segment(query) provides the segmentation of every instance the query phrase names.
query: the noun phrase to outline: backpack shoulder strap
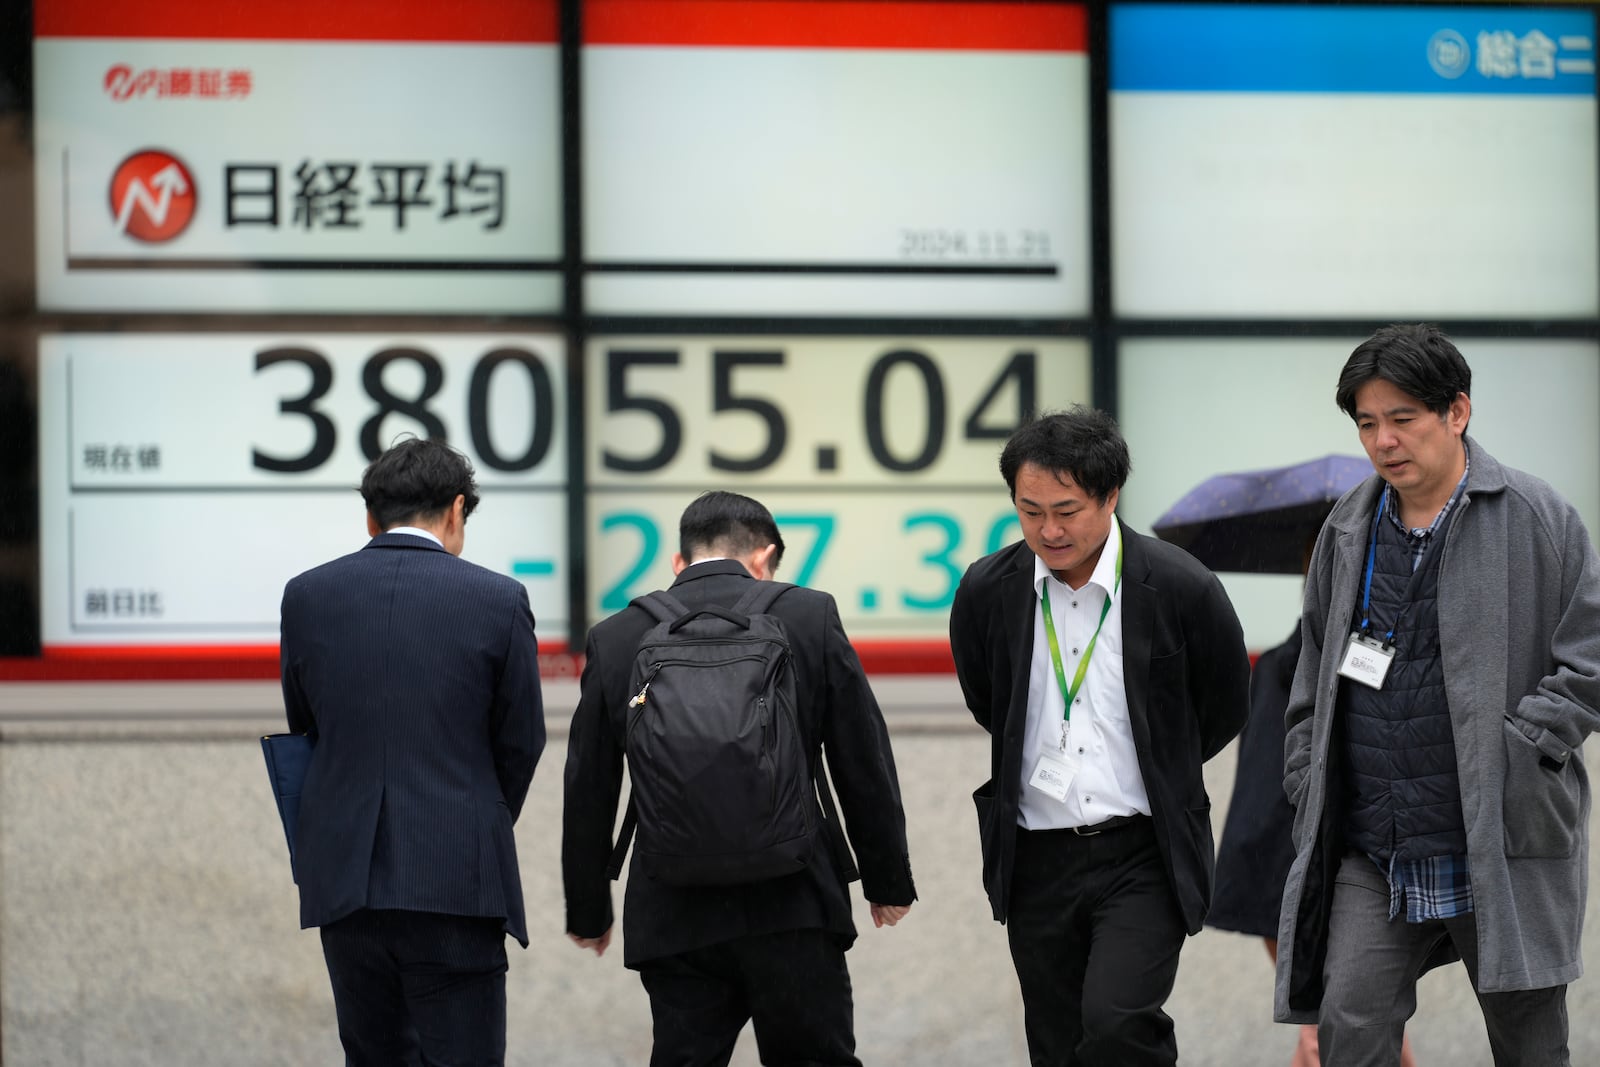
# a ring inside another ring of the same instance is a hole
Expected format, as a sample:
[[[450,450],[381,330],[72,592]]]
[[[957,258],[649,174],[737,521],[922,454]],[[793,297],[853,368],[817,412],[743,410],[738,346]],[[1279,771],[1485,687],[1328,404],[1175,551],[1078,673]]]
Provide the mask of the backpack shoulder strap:
[[[794,584],[763,580],[756,580],[731,609],[734,613],[748,615],[766,613],[777,598],[790,589],[794,588]]]
[[[835,803],[823,754],[819,753],[816,771],[813,780],[817,796],[823,812],[822,834],[835,862],[836,869],[847,884],[858,880],[860,876]],[[735,606],[733,611],[747,615],[767,612],[772,604],[784,593],[793,588],[794,584],[769,581],[756,581]]]
[[[631,604],[643,609],[659,622],[671,622],[688,613],[689,609],[667,590],[657,590],[632,599]]]
[[[656,590],[633,599],[630,604],[644,610],[660,623],[670,623],[689,613],[689,609],[670,593],[665,590]],[[623,818],[607,869],[607,875],[613,881],[618,879],[636,827],[637,815],[632,796],[630,792]]]

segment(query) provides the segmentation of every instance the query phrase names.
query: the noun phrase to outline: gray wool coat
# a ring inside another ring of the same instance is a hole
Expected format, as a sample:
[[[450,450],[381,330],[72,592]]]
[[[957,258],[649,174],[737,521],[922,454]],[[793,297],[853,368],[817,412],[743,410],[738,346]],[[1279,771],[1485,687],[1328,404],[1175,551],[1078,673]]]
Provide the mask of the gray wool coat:
[[[1478,936],[1479,992],[1501,992],[1566,984],[1582,975],[1580,940],[1587,888],[1590,787],[1579,748],[1600,722],[1600,558],[1576,510],[1545,482],[1500,464],[1469,437],[1470,472],[1467,487],[1445,535],[1438,601],[1445,688],[1454,735]],[[1274,1017],[1282,1022],[1315,1022],[1321,998],[1327,903],[1343,845],[1335,824],[1341,746],[1330,743],[1338,683],[1337,672],[1359,596],[1371,520],[1384,483],[1375,475],[1340,499],[1319,535],[1305,588],[1301,654],[1286,713],[1285,789],[1294,808],[1295,860],[1287,879],[1280,922]],[[1459,958],[1448,949],[1428,966]]]

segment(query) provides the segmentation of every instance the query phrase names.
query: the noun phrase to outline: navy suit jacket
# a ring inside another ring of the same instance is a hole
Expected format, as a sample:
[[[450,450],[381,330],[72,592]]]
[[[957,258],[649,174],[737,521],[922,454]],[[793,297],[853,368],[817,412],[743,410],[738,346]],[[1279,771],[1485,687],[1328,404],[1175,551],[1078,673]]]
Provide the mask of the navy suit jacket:
[[[1217,577],[1179,548],[1121,527],[1123,548],[1122,613],[1124,685],[1138,763],[1148,795],[1162,860],[1189,933],[1199,931],[1210,899],[1215,857],[1208,799],[1201,767],[1237,734],[1247,717],[1250,666],[1239,622]],[[1004,922],[1008,910],[1025,756],[1023,746],[1035,619],[1040,606],[1033,582],[1035,555],[1025,542],[1018,542],[972,564],[959,584],[950,618],[951,649],[965,700],[977,721],[991,734],[991,779],[975,792],[984,858],[983,876],[996,920]]]
[[[887,730],[878,705],[830,595],[797,586],[780,595],[768,612],[783,622],[790,641],[800,729],[814,772],[823,750],[867,898],[876,904],[909,905],[915,899],[899,788]],[[629,674],[638,643],[656,621],[645,609],[631,606],[591,628],[580,694],[568,742],[562,853],[569,933],[596,938],[613,924],[607,872],[623,777]],[[626,889],[623,938],[624,962],[628,966],[747,935],[806,928],[831,930],[847,943],[855,936],[847,886],[821,842],[812,866],[793,875],[745,885],[685,888],[660,884],[631,867]],[[670,590],[690,610],[708,604],[731,608],[755,580],[736,560],[710,560],[684,569]]]
[[[506,931],[527,947],[526,921],[512,827],[529,788],[545,739],[534,624],[525,588],[519,582],[458,558],[427,538],[386,532],[361,550],[305,572],[287,583],[281,607],[281,676],[289,729],[317,739],[300,801],[295,866],[300,890],[302,927],[325,926],[359,909],[396,909],[503,919]]]

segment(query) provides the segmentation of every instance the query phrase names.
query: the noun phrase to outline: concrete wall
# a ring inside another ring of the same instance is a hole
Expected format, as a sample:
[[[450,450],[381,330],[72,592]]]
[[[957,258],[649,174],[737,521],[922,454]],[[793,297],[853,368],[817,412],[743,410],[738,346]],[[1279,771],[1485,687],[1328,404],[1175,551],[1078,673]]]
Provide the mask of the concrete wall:
[[[300,931],[281,830],[266,787],[256,735],[279,726],[271,686],[0,688],[0,1051],[9,1065],[300,1065],[340,1063],[331,998],[315,931]],[[858,901],[859,941],[851,953],[860,1055],[867,1064],[1025,1064],[1020,1007],[1002,928],[992,922],[979,884],[976,836],[969,792],[987,776],[986,739],[961,709],[948,679],[883,687],[905,794],[920,901],[899,928],[875,931]],[[552,739],[517,829],[532,936],[529,951],[510,951],[508,1064],[548,1067],[642,1064],[648,1059],[649,1019],[645,994],[614,948],[599,960],[565,940],[559,870],[559,801],[570,687],[550,687]],[[1183,1063],[1205,1067],[1287,1064],[1295,1030],[1270,1022],[1271,972],[1255,939],[1208,930],[1188,943],[1170,1010],[1177,1022]],[[1458,965],[1426,977],[1411,1032],[1420,1064],[1474,1067],[1491,1063],[1464,970]],[[1600,986],[1588,978],[1570,990],[1574,1064],[1600,1064]],[[1231,748],[1207,769],[1220,828],[1233,774]],[[738,1067],[757,1063],[748,1031],[733,1062]]]

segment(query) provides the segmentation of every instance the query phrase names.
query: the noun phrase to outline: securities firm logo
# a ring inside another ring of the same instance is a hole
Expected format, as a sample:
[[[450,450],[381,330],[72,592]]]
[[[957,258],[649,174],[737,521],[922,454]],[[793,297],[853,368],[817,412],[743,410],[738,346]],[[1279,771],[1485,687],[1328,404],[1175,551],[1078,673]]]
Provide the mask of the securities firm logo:
[[[252,93],[254,75],[249,69],[194,68],[148,68],[137,70],[127,64],[119,63],[108,68],[102,80],[103,91],[114,101],[154,98],[169,99],[232,100],[244,99]]]
[[[132,154],[122,161],[113,173],[110,185],[110,207],[117,231],[146,243],[162,243],[174,239],[186,229],[195,214],[197,197],[195,184],[190,171],[180,159],[162,150],[146,149]]]

